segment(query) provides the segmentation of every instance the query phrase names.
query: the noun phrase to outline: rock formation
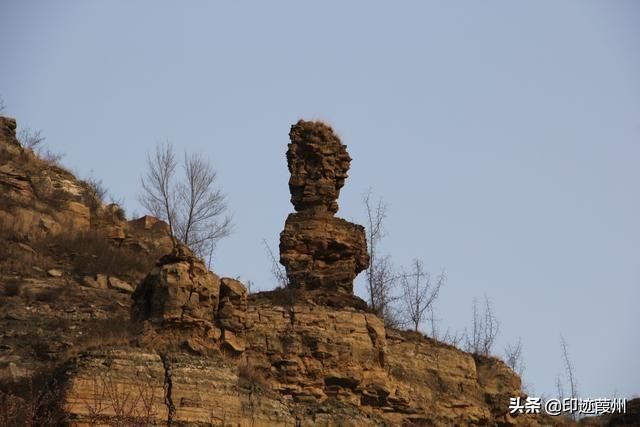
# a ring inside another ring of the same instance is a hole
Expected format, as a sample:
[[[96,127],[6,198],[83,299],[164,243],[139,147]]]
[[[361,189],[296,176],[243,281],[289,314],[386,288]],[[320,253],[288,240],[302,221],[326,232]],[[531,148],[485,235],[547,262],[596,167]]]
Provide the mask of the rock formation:
[[[359,299],[351,294],[353,278],[368,264],[364,228],[335,217],[338,194],[346,179],[350,160],[345,148],[327,125],[302,121],[292,127],[288,155],[292,201],[297,212],[289,216],[281,236],[281,257],[293,286],[305,292],[278,290],[248,295],[246,287],[237,280],[217,277],[185,246],[172,247],[165,223],[149,216],[126,222],[117,206],[87,205],[82,182],[60,168],[45,164],[16,141],[14,120],[0,118],[0,403],[0,425],[25,425],[26,416],[13,408],[39,408],[30,425],[317,426],[474,425],[530,426],[563,425],[548,417],[524,414],[512,418],[508,411],[508,397],[522,396],[519,377],[500,360],[476,356],[418,334],[387,329],[381,319],[352,301]],[[65,236],[57,234],[69,220],[87,234],[67,245]],[[148,263],[133,263],[139,254],[149,254]],[[132,295],[130,284],[139,284]],[[167,255],[150,257],[160,251]]]
[[[280,236],[280,262],[285,266],[290,286],[299,289],[311,290],[320,289],[331,292],[352,293],[354,280],[358,273],[365,269],[369,262],[364,227],[333,216],[338,210],[337,199],[346,179],[351,159],[344,145],[329,126],[323,123],[300,120],[297,124],[293,125],[289,135],[291,140],[287,153],[288,168],[291,174],[289,185],[292,203],[297,212],[289,215],[285,223],[285,227]]]
[[[181,345],[196,353],[205,353],[209,350],[218,349],[221,345],[236,352],[245,350],[244,334],[245,330],[247,303],[247,289],[241,282],[228,278],[221,278],[208,270],[203,262],[195,256],[187,246],[179,245],[168,254],[160,258],[153,269],[140,284],[133,294],[132,318],[136,321],[148,321],[150,327],[141,339],[155,346],[174,343]]]
[[[22,147],[16,136],[16,120],[11,118],[0,117],[0,226],[8,227],[30,239],[39,239],[45,236],[64,234],[69,235],[93,233],[110,239],[118,246],[154,256],[168,252],[172,246],[168,224],[155,218],[146,216],[135,220],[127,221],[121,208],[116,204],[105,204],[98,200],[87,182],[78,179],[71,173],[54,162],[42,159],[31,149]]]

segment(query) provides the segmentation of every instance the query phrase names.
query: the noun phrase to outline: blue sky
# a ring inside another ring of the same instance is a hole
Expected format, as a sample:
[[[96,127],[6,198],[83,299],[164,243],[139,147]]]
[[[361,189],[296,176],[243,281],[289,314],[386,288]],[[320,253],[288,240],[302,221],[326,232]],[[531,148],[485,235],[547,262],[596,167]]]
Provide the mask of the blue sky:
[[[495,353],[521,337],[524,348],[526,382],[533,394],[555,395],[555,376],[562,372],[560,335],[566,338],[583,397],[629,396],[640,393],[640,310],[640,191],[640,3],[634,1],[346,2],[289,2],[41,1],[3,1],[0,6],[0,95],[20,126],[42,129],[52,150],[66,153],[64,163],[82,176],[99,176],[130,213],[144,213],[135,200],[147,153],[167,138],[178,148],[202,152],[215,166],[234,217],[235,233],[219,244],[214,271],[254,281],[258,289],[274,287],[262,241],[266,239],[275,250],[290,205],[285,155],[289,126],[300,118],[327,120],[341,136],[353,159],[350,175],[340,199],[340,216],[363,224],[362,194],[371,188],[390,205],[382,248],[399,268],[420,257],[431,272],[447,271],[448,281],[436,308],[441,328],[461,331],[471,323],[472,299],[488,297],[502,326]],[[365,296],[360,277],[356,289]]]

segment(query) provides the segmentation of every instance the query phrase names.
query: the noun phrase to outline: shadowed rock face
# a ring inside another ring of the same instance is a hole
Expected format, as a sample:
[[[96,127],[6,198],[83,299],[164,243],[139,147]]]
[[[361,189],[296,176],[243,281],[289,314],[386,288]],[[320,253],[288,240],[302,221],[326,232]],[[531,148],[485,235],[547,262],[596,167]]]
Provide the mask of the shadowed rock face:
[[[329,126],[324,123],[301,121],[292,126],[287,154],[288,165],[291,176],[289,183],[292,204],[297,212],[289,215],[280,238],[280,261],[286,268],[290,285],[296,288],[311,290],[317,289],[353,293],[353,281],[358,273],[365,269],[369,262],[364,227],[333,216],[338,210],[337,198],[346,179],[351,159],[344,145]]]

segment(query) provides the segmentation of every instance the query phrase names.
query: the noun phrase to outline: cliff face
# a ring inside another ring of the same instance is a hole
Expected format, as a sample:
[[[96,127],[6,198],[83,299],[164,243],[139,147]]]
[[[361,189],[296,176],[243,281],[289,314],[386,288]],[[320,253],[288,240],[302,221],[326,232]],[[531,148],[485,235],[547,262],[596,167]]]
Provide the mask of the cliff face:
[[[171,419],[176,425],[272,425],[495,425],[538,425],[536,419],[514,419],[507,415],[507,396],[521,395],[519,378],[497,359],[478,359],[453,347],[412,334],[386,330],[380,320],[374,315],[351,308],[333,309],[302,301],[292,306],[279,306],[271,294],[257,294],[250,298],[247,312],[246,351],[238,353],[222,352],[204,357],[191,351],[170,350],[163,352],[146,346],[94,350],[80,358],[68,372],[69,386],[64,398],[65,412],[73,416],[74,425],[89,425],[105,417],[113,419],[126,415],[142,417],[148,414],[159,424]],[[128,396],[128,402],[119,415],[111,402],[124,400]],[[95,413],[100,402],[100,417]]]
[[[39,157],[33,150],[23,147],[16,137],[16,120],[0,116],[0,425],[24,425],[25,411],[18,411],[16,421],[9,413],[9,409],[26,405],[41,391],[50,374],[56,366],[89,347],[128,342],[140,327],[129,320],[130,296],[139,280],[145,276],[159,256],[170,251],[172,245],[166,224],[151,216],[128,221],[119,205],[104,203],[96,192],[95,183],[80,180],[52,159]]]
[[[250,295],[242,282],[213,274],[185,245],[172,248],[163,223],[148,216],[131,222],[117,216],[116,209],[91,200],[81,182],[59,167],[43,164],[15,140],[15,121],[1,118],[0,183],[3,201],[0,216],[5,222],[1,236],[9,258],[20,262],[0,262],[0,282],[3,294],[0,310],[0,382],[1,402],[35,402],[36,411],[3,412],[8,420],[31,420],[79,426],[100,425],[350,426],[375,425],[559,425],[558,421],[529,416],[509,417],[508,398],[522,395],[519,378],[498,359],[477,357],[418,334],[388,329],[352,292],[352,281],[368,260],[363,227],[334,217],[339,190],[344,184],[351,159],[346,149],[327,125],[302,121],[293,126],[287,158],[291,175],[290,188],[296,213],[290,215],[281,236],[281,258],[289,276],[290,288]],[[36,397],[26,386],[37,374],[43,377]],[[46,193],[37,183],[47,177],[60,192]],[[97,262],[119,256],[117,263]],[[66,237],[59,230],[70,230]]]

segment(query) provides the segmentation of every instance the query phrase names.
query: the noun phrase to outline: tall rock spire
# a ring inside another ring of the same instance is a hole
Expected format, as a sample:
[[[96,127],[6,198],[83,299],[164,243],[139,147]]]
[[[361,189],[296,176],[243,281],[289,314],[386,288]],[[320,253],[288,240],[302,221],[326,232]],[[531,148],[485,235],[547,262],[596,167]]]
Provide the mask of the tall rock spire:
[[[285,266],[291,287],[308,290],[320,289],[351,294],[353,290],[353,281],[359,272],[367,267],[369,259],[366,242],[364,227],[334,216],[338,209],[337,199],[348,175],[351,159],[344,145],[329,126],[323,123],[300,120],[297,124],[293,125],[289,134],[291,142],[288,146],[287,159],[291,176],[289,182],[292,203],[297,212],[289,215],[280,236],[280,262]]]

